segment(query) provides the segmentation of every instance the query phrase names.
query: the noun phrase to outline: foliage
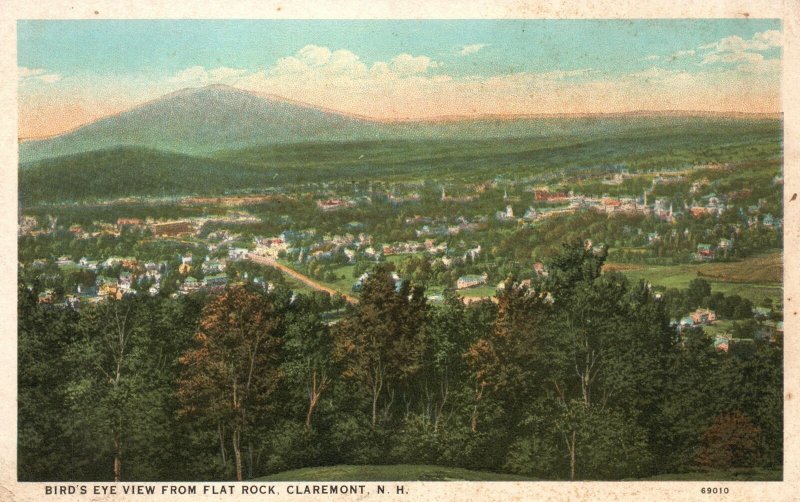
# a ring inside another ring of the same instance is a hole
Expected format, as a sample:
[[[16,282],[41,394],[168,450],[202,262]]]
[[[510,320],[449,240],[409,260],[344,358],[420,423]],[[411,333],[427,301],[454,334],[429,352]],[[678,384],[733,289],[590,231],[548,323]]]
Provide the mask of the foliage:
[[[707,468],[724,469],[734,467],[752,467],[758,464],[758,455],[761,448],[762,437],[761,430],[753,424],[749,417],[737,411],[731,414],[718,415],[714,420],[703,432],[702,444],[696,458],[698,464]]]
[[[625,479],[687,471],[701,467],[774,469],[783,463],[783,351],[780,338],[732,342],[728,352],[718,351],[701,327],[677,332],[669,321],[672,309],[685,309],[690,299],[726,312],[751,307],[740,298],[716,294],[699,280],[689,290],[667,290],[660,296],[645,282],[631,283],[620,273],[603,271],[607,249],[580,241],[566,242],[547,264],[549,276],[523,279],[510,274],[495,299],[464,304],[448,289],[441,303],[427,303],[423,289],[406,281],[397,286],[387,265],[371,268],[358,305],[348,305],[337,320],[326,316],[330,301],[317,295],[294,294],[278,283],[270,293],[252,286],[230,286],[221,292],[172,298],[137,296],[85,305],[79,310],[36,301],[42,283],[28,285],[22,273],[18,292],[19,326],[19,474],[24,480],[138,480],[254,478],[288,469],[341,464],[426,463],[477,470],[513,473],[543,479]],[[737,321],[736,330],[751,330],[750,323]]]

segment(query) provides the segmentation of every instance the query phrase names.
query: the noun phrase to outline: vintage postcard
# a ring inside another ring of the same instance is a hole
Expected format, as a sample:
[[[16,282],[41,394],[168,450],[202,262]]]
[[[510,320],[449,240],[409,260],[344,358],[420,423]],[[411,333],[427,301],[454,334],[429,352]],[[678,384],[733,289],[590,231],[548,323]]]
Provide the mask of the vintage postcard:
[[[55,3],[49,9],[16,5],[4,22],[7,93],[4,149],[6,227],[3,275],[7,377],[0,500],[179,500],[190,499],[361,500],[655,498],[791,499],[796,477],[792,443],[793,264],[796,142],[796,16],[757,2],[686,3],[659,10],[565,11],[500,2],[480,9],[465,2],[457,20],[443,3],[397,12],[389,2],[363,12],[354,4],[252,6],[233,2],[203,11],[149,4],[125,11],[111,4]]]

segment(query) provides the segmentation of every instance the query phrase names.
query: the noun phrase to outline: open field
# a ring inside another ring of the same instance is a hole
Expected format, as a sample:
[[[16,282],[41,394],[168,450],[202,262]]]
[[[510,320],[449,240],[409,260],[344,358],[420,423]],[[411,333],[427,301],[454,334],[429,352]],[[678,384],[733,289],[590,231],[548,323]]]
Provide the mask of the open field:
[[[314,467],[292,470],[257,478],[258,481],[537,481],[533,478],[517,475],[475,471],[459,468],[428,465],[401,465],[342,465],[323,467]],[[638,479],[644,481],[780,481],[783,477],[782,470],[748,469],[732,469],[728,470],[699,470],[682,473],[671,473]]]
[[[647,280],[653,284],[671,288],[686,288],[690,281],[697,278],[704,278],[711,284],[712,292],[717,291],[729,295],[737,294],[754,302],[760,302],[765,296],[781,302],[782,294],[782,251],[774,251],[735,262],[673,265],[669,266],[655,266],[609,263],[605,269],[619,271],[632,281]]]
[[[428,465],[413,465],[402,464],[398,465],[367,465],[363,466],[349,465],[341,465],[325,467],[313,467],[287,471],[263,477],[256,479],[262,481],[530,481],[534,479],[516,475],[476,471],[459,468]]]
[[[462,297],[491,297],[495,296],[497,291],[496,286],[488,285],[484,285],[460,290],[456,291],[458,295]]]
[[[683,473],[663,474],[647,478],[641,478],[642,481],[717,481],[780,481],[784,478],[782,470],[750,469],[731,469],[729,470],[718,470],[706,471],[700,470]]]

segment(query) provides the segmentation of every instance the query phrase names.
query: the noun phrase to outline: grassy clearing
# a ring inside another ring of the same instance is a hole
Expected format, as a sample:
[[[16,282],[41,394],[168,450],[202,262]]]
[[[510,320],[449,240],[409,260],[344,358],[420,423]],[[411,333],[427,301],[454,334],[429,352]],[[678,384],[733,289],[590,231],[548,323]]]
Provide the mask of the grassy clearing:
[[[722,471],[712,471],[700,470],[683,473],[663,474],[647,478],[639,479],[643,481],[781,481],[783,478],[783,471],[778,469],[771,470],[759,469],[733,469]]]
[[[321,467],[312,467],[293,470],[256,478],[256,481],[536,481],[536,479],[518,475],[467,470],[468,469],[428,465],[343,465]],[[761,469],[732,469],[728,470],[698,470],[689,472],[662,474],[637,480],[646,481],[779,481],[783,479],[783,471],[778,469],[769,470]]]
[[[776,251],[751,257],[737,262],[674,265],[670,266],[653,266],[619,263],[609,263],[605,270],[621,271],[630,281],[646,280],[654,284],[670,288],[686,288],[691,280],[698,278],[704,278],[711,284],[712,290],[729,295],[737,294],[758,304],[765,296],[781,303],[782,293],[782,251]]]
[[[734,321],[730,320],[719,320],[714,323],[715,324],[703,326],[703,330],[709,337],[713,337],[718,335],[722,335],[731,333]]]
[[[295,292],[307,295],[311,295],[316,290],[305,284],[297,280],[286,274],[283,275],[283,276],[286,283],[289,288]]]
[[[458,290],[457,292],[459,296],[468,297],[491,297],[495,296],[497,291],[495,286],[486,285],[466,289]]]
[[[475,471],[459,468],[425,465],[368,465],[364,466],[346,465],[304,468],[275,474],[256,479],[262,481],[530,481],[534,479],[516,475]]]

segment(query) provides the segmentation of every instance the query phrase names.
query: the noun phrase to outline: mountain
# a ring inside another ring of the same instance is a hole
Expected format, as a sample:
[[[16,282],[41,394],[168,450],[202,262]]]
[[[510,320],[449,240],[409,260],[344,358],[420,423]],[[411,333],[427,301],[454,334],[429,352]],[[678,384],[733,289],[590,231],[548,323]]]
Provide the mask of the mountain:
[[[50,138],[20,142],[20,162],[27,162],[93,150],[127,146],[134,146],[197,155],[207,154],[216,150],[241,148],[257,145],[304,141],[365,139],[374,138],[377,124],[364,119],[274,97],[263,96],[222,85],[214,85],[201,88],[184,89],[138,106],[128,111],[101,119],[65,134]]]
[[[300,143],[413,140],[482,140],[494,138],[545,138],[568,135],[578,137],[601,134],[606,135],[630,132],[640,134],[647,129],[663,132],[663,127],[681,128],[706,123],[712,126],[733,121],[775,121],[775,117],[722,116],[701,112],[645,112],[599,115],[551,115],[527,116],[447,117],[437,120],[387,122],[346,114],[273,96],[265,96],[222,85],[181,90],[52,138],[21,141],[20,146],[20,160],[23,170],[27,163],[48,158],[119,147],[138,147],[204,157],[220,151],[233,152],[239,150]]]

